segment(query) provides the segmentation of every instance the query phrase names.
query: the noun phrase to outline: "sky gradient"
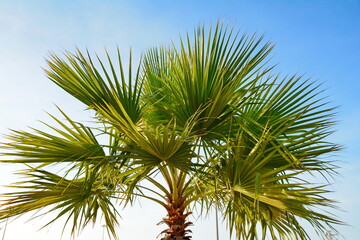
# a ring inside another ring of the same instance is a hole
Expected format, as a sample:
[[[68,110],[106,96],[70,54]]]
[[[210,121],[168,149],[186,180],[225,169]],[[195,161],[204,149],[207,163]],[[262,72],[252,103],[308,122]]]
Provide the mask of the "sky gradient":
[[[89,121],[89,114],[83,110],[83,105],[46,79],[42,69],[45,65],[45,58],[52,52],[73,51],[77,47],[103,55],[105,47],[109,52],[114,52],[117,46],[126,54],[131,47],[134,54],[137,58],[150,47],[162,44],[169,45],[172,41],[176,42],[179,36],[191,31],[200,24],[210,25],[220,20],[234,26],[243,32],[264,34],[266,40],[273,42],[276,46],[272,53],[272,63],[277,64],[276,71],[284,75],[303,74],[322,83],[329,100],[338,108],[336,131],[330,138],[334,142],[344,145],[346,149],[333,158],[341,168],[339,177],[334,180],[332,199],[339,201],[338,207],[343,210],[334,213],[351,226],[340,226],[339,230],[346,240],[357,240],[360,233],[360,210],[359,206],[360,192],[360,165],[359,161],[360,149],[360,93],[360,0],[298,1],[213,1],[161,1],[157,0],[121,1],[102,0],[104,1],[80,0],[67,1],[0,0],[0,134],[9,133],[8,129],[26,130],[27,126],[38,127],[42,125],[37,120],[48,120],[45,111],[57,114],[54,104],[59,105],[72,119]],[[143,202],[131,209],[126,209],[121,220],[120,239],[126,240],[145,239],[154,239],[164,227],[155,225],[165,213],[156,206],[150,206]],[[5,239],[60,239],[61,231],[59,223],[38,232],[37,231],[46,218],[24,223],[30,215],[9,224]],[[215,239],[214,231],[215,221],[211,217],[195,221],[193,239]],[[0,185],[7,185],[16,178],[10,173],[19,168],[3,164],[0,168]],[[97,240],[102,238],[102,229],[101,224],[93,229],[87,229],[77,239]],[[230,239],[223,228],[221,240]],[[62,239],[70,239],[66,231]]]

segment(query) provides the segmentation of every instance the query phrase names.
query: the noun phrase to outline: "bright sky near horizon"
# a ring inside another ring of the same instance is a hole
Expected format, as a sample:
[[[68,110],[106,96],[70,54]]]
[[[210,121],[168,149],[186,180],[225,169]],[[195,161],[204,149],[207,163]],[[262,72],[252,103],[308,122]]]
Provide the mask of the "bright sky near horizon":
[[[139,57],[147,48],[161,44],[169,44],[187,31],[191,31],[199,24],[209,25],[219,19],[249,33],[257,32],[276,44],[272,54],[272,63],[278,63],[276,71],[286,74],[302,74],[322,82],[330,101],[339,106],[337,118],[339,122],[335,127],[337,131],[330,137],[332,141],[344,145],[346,149],[333,158],[341,168],[339,172],[341,176],[336,179],[331,197],[339,202],[338,206],[343,210],[334,213],[351,226],[340,226],[339,230],[346,240],[358,240],[360,233],[360,210],[359,206],[360,192],[360,136],[360,7],[360,0],[342,0],[286,1],[274,0],[240,1],[220,0],[176,1],[154,0],[125,1],[65,0],[61,1],[41,0],[0,0],[0,134],[9,133],[8,129],[26,130],[28,126],[41,126],[37,120],[48,120],[45,111],[57,114],[54,104],[58,105],[75,120],[90,120],[82,105],[47,79],[44,75],[42,69],[45,65],[44,59],[50,52],[73,51],[77,47],[102,54],[105,46],[111,53],[118,46],[125,53],[132,47],[134,55]],[[121,240],[154,239],[164,227],[156,225],[164,214],[161,208],[141,202],[141,204],[124,211],[119,232]],[[59,240],[61,232],[59,223],[37,232],[46,217],[25,223],[27,218],[21,218],[8,225],[5,240],[24,239]],[[212,217],[195,221],[193,240],[215,239],[215,221]],[[10,173],[19,168],[2,164],[0,168],[0,185],[7,185],[16,179]],[[93,229],[87,229],[76,239],[98,240],[102,238],[103,229],[100,224]],[[222,228],[220,240],[230,239]],[[69,234],[65,233],[62,239],[70,239]],[[4,229],[0,229],[1,236]],[[6,191],[3,187],[0,192]]]

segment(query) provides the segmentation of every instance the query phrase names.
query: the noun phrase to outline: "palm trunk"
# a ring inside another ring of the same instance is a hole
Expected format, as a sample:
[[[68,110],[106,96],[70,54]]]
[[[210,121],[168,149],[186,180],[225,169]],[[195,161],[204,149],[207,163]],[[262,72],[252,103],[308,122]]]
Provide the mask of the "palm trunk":
[[[178,203],[171,201],[169,201],[167,208],[167,213],[168,211],[167,217],[163,219],[162,223],[166,223],[168,225],[168,229],[165,230],[161,233],[166,235],[160,240],[190,240],[192,236],[187,236],[187,233],[191,232],[191,230],[185,229],[190,225],[192,225],[192,222],[187,222],[186,219],[192,212],[188,212],[184,214],[185,207],[184,207],[182,203]]]

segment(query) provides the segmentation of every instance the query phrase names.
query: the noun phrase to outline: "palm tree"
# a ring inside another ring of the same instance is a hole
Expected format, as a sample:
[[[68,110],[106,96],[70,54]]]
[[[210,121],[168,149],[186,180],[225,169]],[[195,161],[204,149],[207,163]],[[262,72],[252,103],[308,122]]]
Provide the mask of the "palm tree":
[[[144,56],[134,72],[130,55],[128,71],[124,70],[118,49],[118,60],[113,60],[107,52],[107,59],[94,58],[87,52],[65,53],[63,58],[53,54],[47,61],[46,75],[53,82],[80,101],[94,113],[95,124],[90,127],[73,120],[59,108],[63,119],[50,115],[59,126],[44,123],[50,132],[32,128],[30,132],[13,130],[7,137],[8,141],[2,144],[4,158],[2,162],[23,164],[25,168],[20,174],[26,177],[24,181],[12,185],[18,191],[6,193],[0,214],[2,220],[45,208],[49,212],[55,212],[56,216],[50,223],[63,216],[68,216],[67,223],[71,222],[73,234],[102,215],[109,234],[115,237],[119,218],[118,205],[126,206],[139,197],[162,205],[168,214],[161,220],[167,227],[162,233],[162,239],[187,240],[191,239],[188,217],[196,207],[198,214],[206,214],[215,208],[226,222],[230,233],[240,239],[264,239],[267,235],[274,239],[311,239],[299,221],[303,219],[311,224],[323,239],[328,229],[335,231],[334,225],[342,223],[327,210],[334,208],[334,202],[326,197],[327,185],[310,182],[310,175],[327,178],[336,173],[336,167],[325,157],[339,150],[340,146],[327,141],[326,137],[332,132],[334,110],[320,95],[319,84],[301,76],[282,77],[274,74],[274,67],[269,65],[268,56],[274,46],[256,35],[240,34],[220,23],[211,28],[198,27],[192,36],[188,35],[170,47],[151,48]],[[53,173],[53,165],[62,165],[64,170]],[[107,143],[101,143],[98,138],[108,139]]]

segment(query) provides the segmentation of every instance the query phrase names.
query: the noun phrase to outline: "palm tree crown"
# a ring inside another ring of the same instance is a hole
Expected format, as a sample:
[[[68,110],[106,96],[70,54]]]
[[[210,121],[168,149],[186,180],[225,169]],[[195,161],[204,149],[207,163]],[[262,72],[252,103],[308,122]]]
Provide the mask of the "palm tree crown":
[[[305,174],[317,174],[326,178],[336,172],[332,162],[323,157],[340,149],[338,145],[328,142],[326,138],[332,131],[334,111],[320,96],[319,84],[299,76],[282,77],[274,74],[274,66],[268,66],[268,56],[274,46],[255,35],[240,34],[220,24],[208,30],[203,27],[197,28],[192,36],[188,35],[176,46],[153,48],[146,52],[134,72],[130,53],[129,69],[124,70],[119,51],[117,60],[92,58],[88,52],[65,53],[63,58],[51,54],[47,62],[46,74],[49,79],[90,108],[98,125],[90,127],[73,120],[59,109],[64,120],[51,115],[59,126],[54,126],[44,123],[50,132],[32,128],[31,132],[13,130],[7,137],[9,141],[2,144],[4,162],[25,164],[25,168],[21,173],[26,179],[11,186],[21,190],[8,193],[0,211],[0,219],[6,219],[46,207],[57,214],[51,222],[65,215],[72,226],[73,234],[102,215],[109,233],[115,237],[119,214],[117,206],[131,204],[138,197],[156,202],[165,208],[167,215],[162,221],[167,227],[162,233],[162,239],[191,239],[188,217],[196,205],[202,215],[215,208],[226,221],[229,231],[239,239],[264,239],[267,235],[274,239],[311,239],[299,222],[299,218],[309,222],[322,237],[340,221],[325,210],[334,207],[333,201],[326,197],[327,186],[308,182]],[[51,166],[60,163],[66,166],[66,170],[56,174],[51,172]],[[99,142],[98,134],[107,137],[108,142],[104,144]]]

